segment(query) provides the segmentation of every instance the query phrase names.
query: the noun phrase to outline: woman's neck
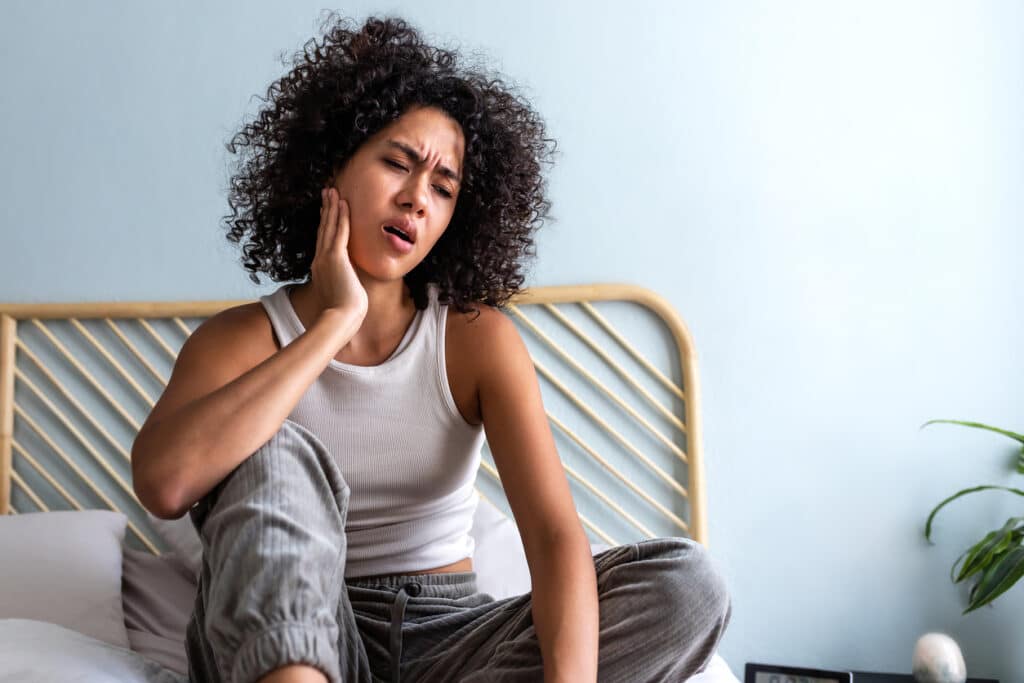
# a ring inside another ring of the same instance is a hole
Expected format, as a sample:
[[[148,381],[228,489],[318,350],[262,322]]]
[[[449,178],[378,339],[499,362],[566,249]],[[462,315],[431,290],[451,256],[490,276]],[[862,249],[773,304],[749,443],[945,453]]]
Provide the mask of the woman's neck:
[[[415,303],[405,282],[400,280],[396,282],[374,282],[364,283],[368,300],[367,313],[359,329],[346,346],[340,350],[342,355],[355,358],[374,358],[382,355],[387,357],[402,339],[416,315]],[[319,303],[313,298],[312,283],[302,283],[292,291],[292,304],[306,330],[317,319],[322,311]]]

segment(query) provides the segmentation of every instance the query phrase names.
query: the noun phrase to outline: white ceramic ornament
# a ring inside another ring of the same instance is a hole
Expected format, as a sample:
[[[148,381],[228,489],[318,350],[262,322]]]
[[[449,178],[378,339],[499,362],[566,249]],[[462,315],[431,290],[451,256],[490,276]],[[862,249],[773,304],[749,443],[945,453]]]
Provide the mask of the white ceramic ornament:
[[[915,680],[919,683],[964,683],[966,679],[966,667],[961,651],[956,642],[950,636],[940,633],[927,633],[919,638],[914,649],[912,664],[912,669]]]

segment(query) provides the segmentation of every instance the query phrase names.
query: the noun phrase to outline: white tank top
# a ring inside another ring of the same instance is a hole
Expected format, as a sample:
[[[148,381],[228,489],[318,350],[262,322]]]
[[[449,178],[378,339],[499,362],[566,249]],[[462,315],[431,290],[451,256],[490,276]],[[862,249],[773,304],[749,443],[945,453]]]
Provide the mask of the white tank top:
[[[475,544],[469,533],[479,498],[474,488],[484,436],[483,427],[470,425],[459,412],[449,388],[445,360],[445,330],[448,305],[438,305],[436,284],[428,285],[428,308],[419,311],[394,353],[378,366],[356,366],[333,359],[302,397],[288,418],[313,432],[334,456],[351,491],[346,529],[348,545],[344,577],[394,574],[443,566],[473,555]],[[280,344],[285,347],[305,331],[287,294],[296,285],[287,283],[271,294],[260,297]]]

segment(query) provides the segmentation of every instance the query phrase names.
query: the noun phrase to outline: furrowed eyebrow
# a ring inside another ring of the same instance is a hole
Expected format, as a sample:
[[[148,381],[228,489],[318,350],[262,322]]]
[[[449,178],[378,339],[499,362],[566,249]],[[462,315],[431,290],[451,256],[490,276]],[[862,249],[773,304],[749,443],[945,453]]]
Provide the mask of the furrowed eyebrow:
[[[402,142],[388,138],[387,144],[400,150],[419,164],[425,163],[425,159],[420,156],[414,148]],[[461,183],[461,177],[451,169],[443,165],[439,165],[439,172],[444,176],[452,180],[457,183]]]

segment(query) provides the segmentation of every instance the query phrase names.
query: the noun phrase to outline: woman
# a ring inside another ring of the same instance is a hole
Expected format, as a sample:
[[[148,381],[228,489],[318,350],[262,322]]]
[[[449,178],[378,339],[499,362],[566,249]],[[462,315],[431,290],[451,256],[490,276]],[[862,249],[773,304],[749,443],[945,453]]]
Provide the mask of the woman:
[[[530,357],[512,322],[499,309],[522,285],[521,265],[549,208],[540,168],[553,150],[540,118],[499,80],[459,66],[457,53],[428,46],[403,20],[369,20],[361,28],[335,21],[320,44],[309,43],[293,69],[269,90],[271,104],[228,145],[250,152],[233,181],[229,240],[244,243],[247,270],[301,283],[213,316],[192,334],[180,352],[171,380],[133,446],[133,474],[138,497],[154,514],[171,519],[189,511],[204,545],[203,569],[186,643],[192,681],[681,681],[707,664],[731,615],[726,592],[699,545],[685,539],[656,539],[591,556],[551,435]],[[476,590],[470,529],[477,500],[474,487],[484,430],[524,544],[532,579],[532,593],[498,601]]]

